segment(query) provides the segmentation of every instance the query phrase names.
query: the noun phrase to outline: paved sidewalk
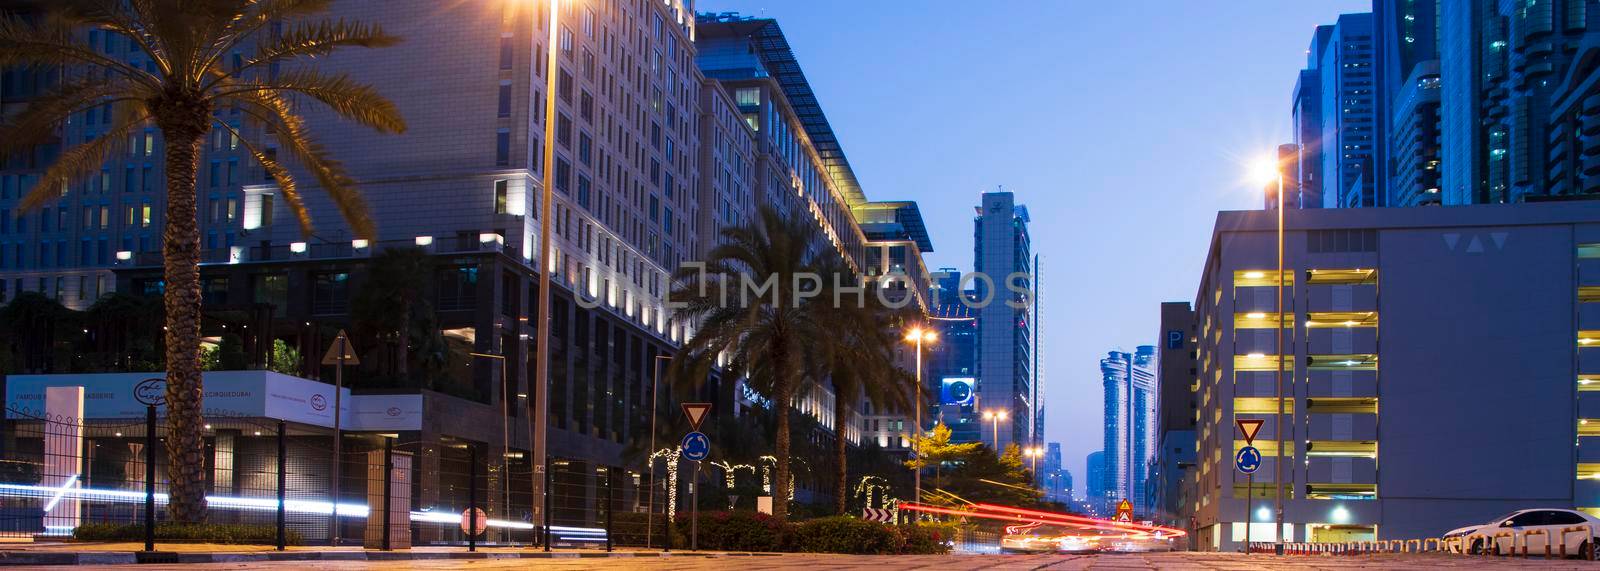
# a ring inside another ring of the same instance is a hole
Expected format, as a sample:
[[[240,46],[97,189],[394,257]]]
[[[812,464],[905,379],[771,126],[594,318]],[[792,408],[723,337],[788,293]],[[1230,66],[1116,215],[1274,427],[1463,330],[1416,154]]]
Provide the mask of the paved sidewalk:
[[[759,554],[742,553],[674,551],[665,553],[657,549],[619,548],[609,553],[601,549],[554,549],[548,553],[537,548],[484,546],[470,552],[466,546],[421,546],[410,549],[387,551],[365,549],[355,546],[291,546],[279,552],[273,546],[257,545],[156,543],[157,553],[142,553],[143,544],[132,542],[53,542],[55,543],[0,544],[0,565],[111,565],[141,563],[235,563],[313,561],[408,561],[431,560],[620,558],[702,557],[711,556],[754,556]]]

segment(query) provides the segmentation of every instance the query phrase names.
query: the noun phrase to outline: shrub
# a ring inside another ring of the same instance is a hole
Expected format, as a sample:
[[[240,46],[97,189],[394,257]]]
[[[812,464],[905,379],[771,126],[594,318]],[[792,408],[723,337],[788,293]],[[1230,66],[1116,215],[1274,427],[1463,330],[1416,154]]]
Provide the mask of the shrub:
[[[899,526],[898,531],[904,539],[904,543],[901,553],[906,554],[947,554],[951,546],[947,542],[953,540],[957,527],[954,523],[924,522]]]
[[[795,533],[795,525],[778,521],[769,514],[747,511],[716,511],[699,513],[698,548],[708,550],[773,552],[790,551]],[[675,522],[675,545],[689,546],[690,518],[681,512]]]
[[[224,524],[185,524],[169,522],[161,522],[156,525],[155,538],[159,541],[171,541],[240,544],[274,544],[276,540],[276,527],[269,525]],[[145,538],[143,524],[85,523],[74,529],[74,539],[88,541],[141,541]],[[286,531],[286,542],[290,545],[300,545],[303,540],[299,532],[291,529]]]
[[[900,552],[904,545],[904,539],[894,527],[844,516],[811,519],[796,526],[795,545],[797,550],[803,552],[857,554],[895,554]]]
[[[647,513],[619,511],[613,514],[613,520],[612,539],[615,544],[621,546],[637,546],[642,547],[648,544],[659,547],[663,544],[665,515],[657,513],[652,517]]]

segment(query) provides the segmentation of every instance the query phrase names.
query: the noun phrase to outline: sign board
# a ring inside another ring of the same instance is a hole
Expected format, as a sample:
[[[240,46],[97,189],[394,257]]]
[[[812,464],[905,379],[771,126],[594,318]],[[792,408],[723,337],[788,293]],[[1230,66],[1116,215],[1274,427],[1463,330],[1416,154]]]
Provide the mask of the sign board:
[[[941,386],[940,403],[946,405],[974,405],[976,379],[972,377],[947,377],[942,379]]]
[[[769,515],[773,513],[773,496],[759,496],[756,498],[757,502],[757,512]]]
[[[1252,474],[1260,468],[1262,458],[1259,450],[1252,446],[1247,445],[1239,450],[1235,458],[1236,467],[1241,473],[1248,474]]]
[[[1132,515],[1133,507],[1131,503],[1128,499],[1122,499],[1117,506],[1116,513],[1113,521],[1128,523],[1132,523]]]
[[[327,351],[321,362],[322,365],[341,365],[340,357],[342,353],[344,365],[360,365],[360,361],[354,352],[346,332],[341,329]]]
[[[686,434],[681,443],[680,447],[684,458],[688,460],[697,461],[701,461],[707,458],[709,454],[709,440],[707,436],[699,431]]]
[[[1253,440],[1256,437],[1265,421],[1260,419],[1236,419],[1236,424],[1242,433],[1247,445],[1253,445]]]
[[[691,431],[698,431],[702,422],[711,408],[712,403],[682,403],[682,409],[691,426]]]
[[[862,519],[867,521],[871,521],[885,523],[892,523],[894,520],[894,510],[877,508],[864,508]]]
[[[487,529],[487,516],[483,509],[479,508],[472,509],[463,511],[460,520],[460,527],[463,532],[473,536],[480,535]],[[473,531],[469,531],[469,525],[474,525]],[[471,517],[475,511],[476,517]]]

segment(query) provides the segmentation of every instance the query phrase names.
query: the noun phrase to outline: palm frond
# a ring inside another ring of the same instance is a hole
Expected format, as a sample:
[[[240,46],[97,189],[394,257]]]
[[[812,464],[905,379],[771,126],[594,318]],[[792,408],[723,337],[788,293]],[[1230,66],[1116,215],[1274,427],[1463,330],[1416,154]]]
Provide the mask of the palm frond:
[[[60,197],[62,187],[93,172],[103,164],[107,157],[124,149],[128,135],[144,124],[149,115],[138,102],[128,102],[125,106],[137,108],[127,113],[120,113],[111,129],[94,139],[69,148],[62,152],[40,176],[39,180],[23,197],[18,205],[20,211],[28,211],[38,207],[51,200]]]
[[[407,125],[394,103],[381,95],[374,87],[351,80],[346,74],[327,75],[307,69],[285,71],[269,82],[250,82],[226,83],[219,87],[215,95],[218,99],[267,95],[281,100],[284,93],[297,93],[306,95],[326,105],[340,116],[385,133],[400,133],[405,131]]]
[[[235,74],[261,65],[298,57],[323,57],[342,47],[355,47],[374,48],[391,46],[400,42],[401,38],[385,33],[380,25],[357,22],[348,22],[341,19],[336,21],[321,21],[297,24],[269,42],[263,43],[254,57],[244,62]]]
[[[330,197],[357,237],[372,240],[376,239],[376,228],[365,202],[357,190],[355,182],[348,174],[342,163],[331,157],[327,150],[312,138],[303,121],[282,98],[271,92],[237,93],[231,97],[241,104],[240,110],[276,128],[279,141],[295,160],[312,173],[325,193]],[[311,224],[308,220],[302,222],[302,229]]]
[[[16,153],[45,142],[56,133],[56,128],[69,120],[72,115],[111,102],[138,101],[149,91],[143,86],[130,83],[124,80],[101,81],[95,80],[74,80],[62,84],[51,91],[30,100],[25,108],[6,124],[0,126],[0,156]]]
[[[219,126],[231,133],[276,182],[280,193],[300,227],[302,235],[310,235],[313,229],[308,211],[299,192],[298,183],[290,172],[280,163],[263,152],[237,129],[221,120],[213,120],[214,124]]]
[[[100,53],[80,41],[74,36],[76,20],[64,12],[57,12],[32,23],[10,16],[0,17],[0,67],[36,65],[70,66],[83,65],[106,70],[151,87],[159,86],[160,80],[147,72]]]

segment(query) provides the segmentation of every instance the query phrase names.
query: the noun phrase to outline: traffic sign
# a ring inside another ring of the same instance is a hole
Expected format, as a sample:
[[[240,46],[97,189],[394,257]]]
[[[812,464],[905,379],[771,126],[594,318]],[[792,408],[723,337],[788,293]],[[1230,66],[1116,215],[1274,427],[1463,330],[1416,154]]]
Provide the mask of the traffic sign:
[[[682,410],[690,423],[692,431],[698,431],[701,423],[712,406],[712,403],[682,403]]]
[[[482,534],[487,528],[487,523],[488,519],[486,513],[480,507],[462,511],[460,522],[460,527],[464,533],[474,536]]]
[[[1259,450],[1252,446],[1247,445],[1239,450],[1235,458],[1236,467],[1241,473],[1248,474],[1252,474],[1260,468],[1262,456]]]
[[[707,436],[700,432],[697,431],[686,434],[680,445],[683,456],[686,459],[698,462],[707,458],[709,454],[709,440]]]
[[[1130,501],[1125,498],[1118,503],[1114,521],[1120,522],[1131,523],[1133,507]]]
[[[325,354],[321,362],[322,365],[360,365],[361,363],[354,350],[345,331],[341,329]],[[343,360],[339,359],[342,354]]]
[[[1265,421],[1260,419],[1236,419],[1236,424],[1242,433],[1247,445],[1253,445],[1253,441]]]
[[[890,523],[894,521],[894,510],[875,508],[864,508],[862,520],[886,523]]]

